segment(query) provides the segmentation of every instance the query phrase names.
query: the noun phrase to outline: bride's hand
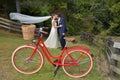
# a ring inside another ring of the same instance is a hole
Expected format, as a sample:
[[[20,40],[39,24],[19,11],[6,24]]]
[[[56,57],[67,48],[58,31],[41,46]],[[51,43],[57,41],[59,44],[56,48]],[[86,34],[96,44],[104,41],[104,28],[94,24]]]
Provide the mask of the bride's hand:
[[[62,25],[58,26],[61,27],[62,27]]]

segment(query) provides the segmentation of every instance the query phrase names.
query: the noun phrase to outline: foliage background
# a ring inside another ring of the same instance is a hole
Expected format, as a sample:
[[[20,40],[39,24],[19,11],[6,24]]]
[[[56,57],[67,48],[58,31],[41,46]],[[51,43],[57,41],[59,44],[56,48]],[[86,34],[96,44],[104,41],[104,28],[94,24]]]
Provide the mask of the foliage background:
[[[49,15],[53,12],[60,12],[65,15],[64,16],[66,20],[68,30],[68,34],[70,35],[74,35],[78,34],[82,31],[89,32],[98,35],[115,35],[119,36],[120,34],[120,1],[118,0],[11,0],[13,1],[7,0],[4,0],[0,1],[0,16],[1,16],[9,18],[8,14],[11,12],[16,12],[16,6],[15,2],[19,2],[20,6],[20,11],[21,13],[30,15],[35,16],[44,16]],[[37,23],[38,27],[41,26],[51,26],[50,21],[46,21],[46,22],[38,24]]]

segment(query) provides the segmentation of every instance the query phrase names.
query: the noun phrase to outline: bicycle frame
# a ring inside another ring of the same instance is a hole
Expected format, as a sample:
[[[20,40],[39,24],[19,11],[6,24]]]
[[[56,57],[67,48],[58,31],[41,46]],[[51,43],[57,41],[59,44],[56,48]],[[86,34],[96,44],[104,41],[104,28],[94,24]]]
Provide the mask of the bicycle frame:
[[[61,54],[57,56],[53,56],[47,48],[44,43],[42,37],[40,37],[37,42],[35,48],[33,52],[28,59],[29,60],[33,57],[37,50],[39,50],[44,56],[45,54],[45,56],[50,63],[54,65],[63,66],[73,66],[73,65],[77,66],[78,65],[77,62],[73,64],[68,64],[70,63],[66,64],[68,63],[65,64],[62,64],[62,58],[64,53],[66,52],[66,54],[68,54],[73,61],[75,61],[74,58],[71,58],[73,57],[69,55],[67,49],[67,47],[65,46],[61,53],[59,53]],[[50,59],[50,58],[55,59],[57,59],[57,61],[55,61],[55,62]],[[41,50],[38,49],[40,46]]]
[[[79,78],[84,76],[88,74],[91,70],[93,66],[93,60],[88,48],[85,46],[73,46],[68,48],[67,46],[67,42],[71,42],[73,41],[72,39],[74,38],[63,38],[67,41],[65,46],[64,48],[59,55],[55,56],[51,54],[48,48],[46,47],[42,38],[42,33],[45,33],[41,31],[39,31],[40,35],[40,36],[37,41],[33,40],[33,41],[35,44],[36,45],[30,44],[28,44],[20,46],[14,50],[14,51],[11,58],[13,67],[19,72],[25,74],[32,74],[38,72],[42,67],[44,63],[44,55],[47,59],[49,63],[50,62],[54,67],[54,76],[56,75],[59,68],[60,67],[62,67],[65,73],[69,76],[75,78]],[[82,64],[82,68],[81,66]]]

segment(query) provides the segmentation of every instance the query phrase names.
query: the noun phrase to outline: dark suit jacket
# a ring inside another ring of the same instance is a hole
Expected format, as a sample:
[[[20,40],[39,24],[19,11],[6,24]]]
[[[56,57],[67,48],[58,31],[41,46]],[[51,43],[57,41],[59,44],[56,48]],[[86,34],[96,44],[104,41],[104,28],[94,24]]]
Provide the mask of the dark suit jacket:
[[[62,27],[58,28],[59,34],[62,35],[62,33],[66,33],[67,31],[66,24],[64,18],[60,17],[60,20],[58,25],[62,25]]]

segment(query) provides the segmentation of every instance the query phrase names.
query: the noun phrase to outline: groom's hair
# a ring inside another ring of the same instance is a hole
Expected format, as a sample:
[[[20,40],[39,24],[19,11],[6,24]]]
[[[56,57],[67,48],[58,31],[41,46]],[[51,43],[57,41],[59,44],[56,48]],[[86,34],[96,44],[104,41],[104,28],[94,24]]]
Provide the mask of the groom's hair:
[[[54,12],[50,15],[52,16],[57,15],[58,17],[62,17],[62,16],[61,12]]]
[[[59,15],[57,16],[60,17],[61,17],[61,13],[59,12],[55,14]]]

